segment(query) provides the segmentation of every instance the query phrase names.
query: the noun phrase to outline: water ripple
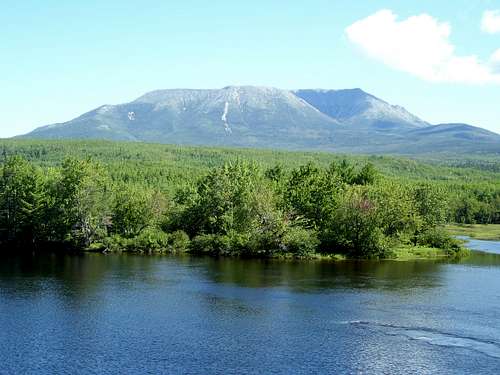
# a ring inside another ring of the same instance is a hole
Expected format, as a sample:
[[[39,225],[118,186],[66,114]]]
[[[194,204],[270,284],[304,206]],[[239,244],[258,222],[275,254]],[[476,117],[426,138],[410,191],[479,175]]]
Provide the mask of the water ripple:
[[[454,348],[461,348],[475,351],[494,358],[500,358],[500,343],[488,340],[482,340],[477,338],[457,335],[452,333],[444,332],[427,328],[416,328],[400,326],[395,325],[364,321],[350,321],[349,324],[361,328],[366,328],[381,332],[387,335],[396,336],[402,336],[412,340],[416,340],[425,342],[431,345]]]

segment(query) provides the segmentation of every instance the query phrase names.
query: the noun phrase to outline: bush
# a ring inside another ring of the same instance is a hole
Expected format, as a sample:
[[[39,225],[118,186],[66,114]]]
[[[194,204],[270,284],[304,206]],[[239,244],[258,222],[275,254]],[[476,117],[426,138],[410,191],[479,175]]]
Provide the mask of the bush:
[[[151,228],[145,230],[135,237],[131,238],[126,238],[119,235],[115,235],[108,237],[104,240],[104,246],[109,251],[145,252],[147,253],[152,252],[161,252],[169,250],[169,235],[166,233],[158,229]]]
[[[191,242],[190,250],[192,253],[212,255],[215,256],[255,256],[255,255],[264,253],[267,251],[260,247],[260,242],[258,238],[252,238],[250,234],[232,231],[225,235],[209,234],[202,234],[195,237]]]
[[[201,234],[193,238],[190,245],[190,252],[198,254],[217,255],[224,251],[228,250],[228,245],[223,241],[222,236],[214,234]]]
[[[289,253],[294,254],[298,256],[307,256],[311,255],[315,252],[318,245],[319,245],[319,241],[315,232],[311,230],[309,230],[299,227],[292,227],[287,229],[282,239],[282,248],[285,253]]]
[[[161,230],[153,228],[151,228],[143,231],[132,241],[133,245],[138,251],[145,252],[163,251],[168,250],[169,240],[169,235]]]
[[[127,251],[128,251],[130,245],[132,241],[133,240],[129,239],[123,237],[119,235],[111,235],[113,236],[106,237],[103,242],[106,251],[114,252]]]
[[[184,232],[179,230],[174,232],[170,234],[168,241],[169,245],[169,250],[174,253],[181,253],[186,252],[189,250],[190,242],[189,236]]]
[[[423,246],[428,246],[437,248],[449,251],[456,252],[462,248],[460,242],[446,233],[442,230],[438,229],[431,229],[419,234],[416,239],[416,244]]]

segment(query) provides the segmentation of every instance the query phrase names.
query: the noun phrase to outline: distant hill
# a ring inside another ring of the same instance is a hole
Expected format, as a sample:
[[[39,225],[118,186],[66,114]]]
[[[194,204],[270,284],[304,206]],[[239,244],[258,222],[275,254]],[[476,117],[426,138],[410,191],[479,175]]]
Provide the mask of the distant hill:
[[[243,86],[231,86],[220,89],[203,90],[183,89],[159,90],[148,93],[129,103],[114,105],[104,105],[67,122],[41,127],[22,137],[48,139],[93,139],[122,140],[178,144],[274,148],[369,153],[418,154],[435,152],[472,153],[500,153],[500,135],[467,124],[449,124],[431,125],[399,106],[392,105],[360,89],[336,90],[303,90],[291,91],[265,87]]]

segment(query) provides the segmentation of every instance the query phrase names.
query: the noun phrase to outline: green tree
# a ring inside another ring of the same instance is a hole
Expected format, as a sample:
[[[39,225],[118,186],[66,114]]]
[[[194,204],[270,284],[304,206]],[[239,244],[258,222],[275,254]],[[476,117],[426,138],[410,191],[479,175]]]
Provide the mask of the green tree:
[[[116,190],[111,219],[112,227],[112,231],[127,238],[135,237],[148,227],[158,226],[161,222],[166,209],[166,200],[161,194],[142,187],[126,185],[120,185]]]
[[[107,235],[107,231],[110,225],[110,205],[113,195],[113,191],[108,175],[102,166],[89,160],[79,160],[68,158],[63,163],[59,177],[54,181],[52,194],[54,198],[51,216],[53,229],[54,239],[60,241],[67,241],[79,247],[88,247],[93,243],[101,240]]]
[[[363,185],[368,185],[372,184],[377,180],[378,176],[378,172],[375,167],[372,163],[366,163],[361,169],[358,174],[354,177],[352,181],[356,184]]]
[[[337,205],[337,199],[344,186],[335,168],[333,171],[327,171],[310,163],[292,171],[285,193],[285,201],[289,210],[298,217],[305,220],[306,225],[312,228],[321,228]]]
[[[248,228],[251,214],[251,208],[249,202],[251,194],[257,184],[262,181],[256,165],[244,162],[233,162],[212,170],[208,175],[199,181],[191,197],[183,196],[183,201],[187,202],[186,208],[178,219],[178,225],[190,235],[201,233],[220,234],[227,234],[230,230],[244,231]]]
[[[193,238],[192,249],[204,252],[203,246],[207,247],[209,253],[250,255],[261,254],[269,255],[280,250],[280,240],[284,230],[284,216],[278,208],[278,199],[274,191],[255,164],[243,162],[233,162],[212,170],[207,176],[199,180],[195,191],[190,194],[179,194],[186,206],[174,219],[170,229],[181,229],[187,232]]]
[[[444,223],[446,219],[448,203],[446,192],[442,189],[438,188],[427,183],[428,184],[420,184],[415,187],[413,192],[416,208],[423,221],[423,230],[433,228]]]
[[[349,163],[345,158],[340,163],[334,162],[331,163],[329,169],[329,175],[337,175],[340,179],[343,182],[350,185],[355,183],[357,177],[354,166]]]
[[[455,222],[467,224],[472,224],[476,223],[476,213],[478,212],[480,204],[474,196],[467,195],[460,197],[459,201],[456,202],[455,213]]]
[[[331,225],[323,230],[320,234],[320,238],[322,242],[322,250],[331,253],[342,253],[355,258],[383,258],[387,256],[388,252],[388,242],[382,231],[376,206],[374,202],[369,199],[365,191],[356,187],[352,187],[343,196],[333,214]]]
[[[367,188],[367,194],[376,207],[376,213],[378,217],[378,224],[380,229],[387,237],[404,242],[410,242],[414,237],[415,233],[421,229],[423,221],[416,206],[411,186],[391,181],[383,181]]]
[[[34,167],[24,159],[17,156],[13,156],[8,158],[2,167],[0,173],[0,238],[5,242],[29,244],[33,244],[42,232],[45,196],[44,185],[43,178],[39,170]]]

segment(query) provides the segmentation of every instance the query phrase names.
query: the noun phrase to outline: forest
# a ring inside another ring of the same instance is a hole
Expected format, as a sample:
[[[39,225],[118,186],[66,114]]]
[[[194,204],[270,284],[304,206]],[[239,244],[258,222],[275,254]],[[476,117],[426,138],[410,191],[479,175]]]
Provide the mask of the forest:
[[[219,256],[266,257],[291,256],[295,257],[336,256],[351,258],[393,258],[399,249],[437,249],[453,257],[462,251],[460,243],[448,235],[442,226],[447,223],[500,223],[500,175],[495,160],[486,159],[423,161],[385,156],[352,156],[331,154],[242,149],[227,149],[88,141],[46,141],[0,140],[0,248],[12,250],[41,249],[189,253]]]

